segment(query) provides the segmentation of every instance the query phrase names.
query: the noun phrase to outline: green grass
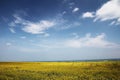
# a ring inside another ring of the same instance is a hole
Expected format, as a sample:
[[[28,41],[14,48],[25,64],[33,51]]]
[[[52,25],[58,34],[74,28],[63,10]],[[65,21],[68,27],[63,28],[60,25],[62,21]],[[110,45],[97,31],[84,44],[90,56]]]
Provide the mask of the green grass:
[[[120,80],[120,61],[102,61],[100,62],[0,62],[0,80]]]

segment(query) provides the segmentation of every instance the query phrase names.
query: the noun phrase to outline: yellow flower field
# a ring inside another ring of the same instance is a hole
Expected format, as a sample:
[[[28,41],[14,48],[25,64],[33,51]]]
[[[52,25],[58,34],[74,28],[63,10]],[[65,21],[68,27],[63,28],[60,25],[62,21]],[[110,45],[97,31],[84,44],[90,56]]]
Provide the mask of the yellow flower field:
[[[120,80],[120,61],[99,61],[94,62],[90,61],[92,62],[0,62],[0,80]]]

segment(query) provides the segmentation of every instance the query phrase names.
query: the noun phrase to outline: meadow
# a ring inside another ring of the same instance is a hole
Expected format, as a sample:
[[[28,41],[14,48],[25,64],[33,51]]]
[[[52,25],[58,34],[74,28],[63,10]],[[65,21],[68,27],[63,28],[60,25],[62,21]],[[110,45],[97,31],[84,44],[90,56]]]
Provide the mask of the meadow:
[[[120,61],[91,61],[89,62],[0,62],[0,80],[120,80]]]

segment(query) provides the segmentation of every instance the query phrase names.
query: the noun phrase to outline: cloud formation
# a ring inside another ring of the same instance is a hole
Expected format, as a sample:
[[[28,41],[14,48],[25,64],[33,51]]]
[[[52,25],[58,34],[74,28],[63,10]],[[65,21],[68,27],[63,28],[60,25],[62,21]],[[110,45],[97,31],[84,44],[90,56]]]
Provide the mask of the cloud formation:
[[[86,18],[90,18],[95,17],[94,21],[101,20],[99,21],[103,21],[112,20],[111,25],[116,24],[114,25],[119,25],[120,23],[120,9],[119,11],[120,7],[120,0],[110,0],[104,4],[97,10],[96,11],[95,13],[94,11],[95,14],[88,12],[84,13],[82,17]]]
[[[104,4],[103,5],[100,9],[99,8],[96,12],[96,20],[100,20],[103,21],[116,19],[117,21],[117,23],[120,18],[120,9],[119,11],[120,7],[120,0],[111,0],[106,3]]]
[[[92,47],[105,48],[111,48],[120,46],[116,44],[108,41],[106,40],[105,39],[105,34],[103,33],[94,37],[91,36],[91,34],[86,34],[86,36],[81,38],[76,38],[69,40],[68,39],[65,43],[65,46],[75,48],[88,47]]]
[[[44,33],[44,31],[51,27],[55,25],[55,24],[56,23],[45,20],[41,20],[41,21],[36,23],[30,22],[23,27],[22,30],[28,33],[35,34],[39,34]]]
[[[79,11],[79,7],[78,9],[77,7],[72,10],[73,13]]]
[[[47,48],[45,49],[50,48],[120,48],[120,44],[114,43],[115,42],[111,42],[107,40],[106,41],[106,37],[105,33],[102,33],[98,35],[94,36],[93,36],[89,33],[84,36],[85,37],[80,37],[77,33],[73,33],[71,34],[75,37],[63,40],[59,40],[56,42],[57,41],[52,42],[54,41],[51,42],[51,41],[46,42],[48,41],[42,42],[42,44],[38,42],[33,44],[35,46],[36,46],[43,48]]]
[[[85,12],[84,14],[83,12],[82,18],[91,18],[95,17],[94,14],[94,12]]]
[[[11,27],[18,25],[16,24],[20,24],[22,26],[22,30],[25,32],[33,34],[40,34],[45,33],[43,32],[49,28],[53,27],[55,24],[55,22],[53,21],[46,20],[42,20],[37,22],[33,22],[26,20],[22,19],[21,17],[17,15],[13,15],[15,19],[14,21],[9,24],[12,24],[8,26],[13,26]],[[12,33],[16,33],[15,32],[13,28],[10,28],[10,30]]]

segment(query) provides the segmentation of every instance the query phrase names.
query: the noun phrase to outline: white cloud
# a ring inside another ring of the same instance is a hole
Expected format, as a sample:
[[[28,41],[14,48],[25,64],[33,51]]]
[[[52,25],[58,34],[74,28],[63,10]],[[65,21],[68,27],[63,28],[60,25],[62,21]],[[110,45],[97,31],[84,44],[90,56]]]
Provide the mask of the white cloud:
[[[96,12],[96,19],[100,19],[102,21],[115,19],[119,19],[120,17],[120,9],[119,11],[120,7],[120,0],[111,0],[106,3],[104,4],[103,5],[100,9],[99,8]]]
[[[106,40],[105,39],[105,34],[103,33],[94,37],[91,36],[91,34],[86,34],[86,36],[81,38],[77,38],[69,40],[67,40],[64,44],[66,45],[64,46],[76,48],[87,47],[93,47],[106,48],[116,47],[120,46],[116,44],[108,41]]]
[[[120,18],[119,18],[116,23],[116,25],[120,25]]]
[[[112,25],[113,25],[117,22],[115,21],[113,21],[109,24]]]
[[[55,22],[53,21],[46,20],[42,20],[37,22],[33,22],[26,20],[22,19],[21,17],[16,14],[12,16],[16,19],[14,21],[9,24],[9,26],[13,27],[14,26],[16,26],[18,24],[22,26],[21,29],[25,32],[33,34],[40,34],[45,33],[43,32],[49,28],[53,27],[55,24]],[[12,27],[11,29],[10,27],[11,32],[14,32]],[[15,28],[16,27],[14,27],[14,28]]]
[[[98,20],[103,21],[111,20],[113,21],[109,24],[111,25],[115,24],[113,25],[119,25],[120,23],[120,9],[119,11],[120,7],[120,0],[109,0],[109,1],[105,3],[97,10],[95,11],[97,12],[93,12],[96,14],[88,13],[87,12],[85,16],[85,13],[83,16],[87,18],[95,17],[94,22]],[[88,15],[89,15],[89,16],[88,17]],[[92,17],[89,17],[90,16]]]
[[[46,31],[51,28],[58,30],[68,29],[73,27],[77,27],[81,25],[81,23],[77,21],[72,22],[72,23],[67,20],[63,18],[63,14],[59,14],[52,19],[50,20],[42,20],[34,22],[32,21],[26,20],[20,17],[19,15],[15,14],[14,16],[13,14],[14,20],[15,21],[13,21],[9,24],[7,25],[11,26],[9,27],[15,30],[16,27],[19,26],[21,26],[18,28],[25,32],[32,34],[44,34],[42,35],[46,34]]]
[[[14,29],[15,28],[9,28],[9,29],[12,33],[16,33]]]
[[[83,13],[82,17],[85,18],[91,18],[95,17],[94,14],[94,12],[87,12]]]
[[[79,7],[78,9],[77,7],[72,10],[73,13],[79,11]]]
[[[84,37],[80,37],[77,33],[72,33],[72,34],[74,37],[70,39],[58,40],[56,41],[58,42],[54,41],[50,42],[52,41],[43,41],[42,44],[38,42],[37,43],[33,43],[34,46],[37,46],[43,48],[84,48],[82,47],[87,48],[120,48],[120,44],[114,43],[115,42],[111,42],[107,40],[106,39],[106,35],[103,33],[100,34],[93,37],[90,33],[86,34]]]
[[[28,33],[35,34],[39,34],[44,33],[44,30],[48,30],[47,29],[52,27],[56,24],[53,22],[45,20],[41,20],[41,21],[36,23],[30,22],[28,24],[24,25],[25,26],[21,29],[24,31]]]

